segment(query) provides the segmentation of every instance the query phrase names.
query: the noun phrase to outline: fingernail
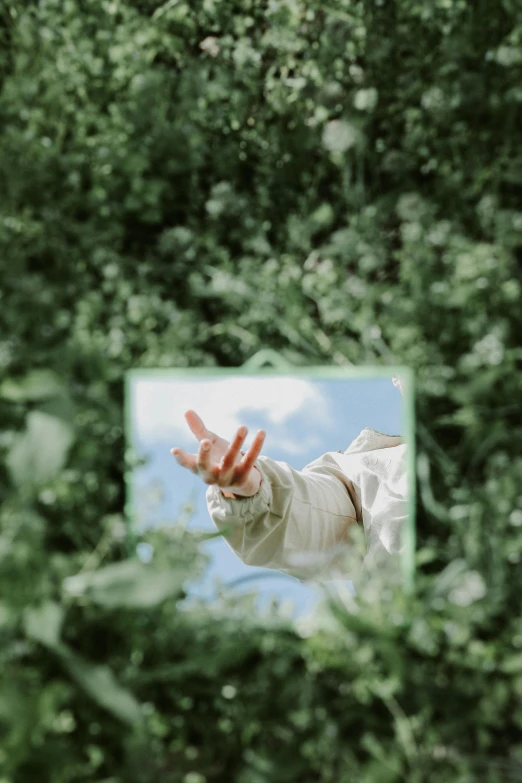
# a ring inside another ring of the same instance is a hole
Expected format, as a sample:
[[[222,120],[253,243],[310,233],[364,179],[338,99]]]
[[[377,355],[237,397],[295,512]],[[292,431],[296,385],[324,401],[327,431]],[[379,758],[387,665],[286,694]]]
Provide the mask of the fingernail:
[[[172,455],[177,456],[179,453],[179,449],[173,448],[170,451]]]

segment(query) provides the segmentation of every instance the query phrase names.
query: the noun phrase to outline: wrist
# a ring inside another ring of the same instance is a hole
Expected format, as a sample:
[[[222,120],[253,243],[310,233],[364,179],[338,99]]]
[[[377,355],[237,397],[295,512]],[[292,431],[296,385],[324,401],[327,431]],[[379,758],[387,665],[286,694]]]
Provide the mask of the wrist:
[[[241,491],[234,492],[226,490],[221,490],[223,496],[227,498],[236,499],[251,497],[255,495],[259,491],[262,481],[262,475],[258,468],[254,464],[253,468],[255,469],[254,477],[250,486]]]

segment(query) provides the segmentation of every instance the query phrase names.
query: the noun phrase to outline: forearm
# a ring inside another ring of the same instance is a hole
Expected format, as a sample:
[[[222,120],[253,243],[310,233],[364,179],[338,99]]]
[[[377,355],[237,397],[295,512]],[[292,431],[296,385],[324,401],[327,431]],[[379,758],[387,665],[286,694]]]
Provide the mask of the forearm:
[[[349,528],[357,522],[354,504],[339,468],[324,455],[302,471],[297,471],[285,462],[279,462],[266,457],[259,457],[255,464],[260,474],[260,487],[254,496],[234,499],[223,495],[222,491],[212,485],[207,491],[207,504],[210,515],[218,529],[223,529],[225,539],[241,560],[249,565],[267,567],[283,571],[303,580],[317,579],[326,571],[338,548],[346,542]]]

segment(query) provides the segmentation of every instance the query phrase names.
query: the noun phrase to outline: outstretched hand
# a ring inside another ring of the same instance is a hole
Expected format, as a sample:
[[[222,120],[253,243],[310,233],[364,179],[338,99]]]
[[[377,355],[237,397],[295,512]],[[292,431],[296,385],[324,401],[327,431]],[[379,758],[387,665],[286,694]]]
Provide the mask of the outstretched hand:
[[[237,496],[249,497],[257,493],[261,482],[261,474],[254,464],[262,448],[266,433],[262,430],[258,431],[248,451],[245,454],[240,450],[248,432],[246,426],[240,426],[231,444],[205,427],[201,418],[192,409],[185,412],[185,418],[191,430],[199,441],[199,449],[197,454],[191,454],[177,447],[170,450],[178,463],[201,477],[206,484],[219,486],[225,496]]]

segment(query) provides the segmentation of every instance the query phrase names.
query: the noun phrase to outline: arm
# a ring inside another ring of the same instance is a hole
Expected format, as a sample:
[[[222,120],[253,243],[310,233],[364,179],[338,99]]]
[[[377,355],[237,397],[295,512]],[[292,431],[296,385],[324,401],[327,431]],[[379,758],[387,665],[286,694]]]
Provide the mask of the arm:
[[[328,577],[339,560],[340,551],[347,543],[349,529],[358,522],[354,502],[358,505],[353,486],[334,460],[327,453],[305,467],[301,473],[286,463],[260,456],[254,463],[261,475],[260,489],[250,497],[226,497],[217,485],[211,485],[206,494],[208,511],[216,527],[223,532],[225,540],[242,561],[249,565],[277,569],[305,581]]]
[[[246,454],[240,451],[248,429],[242,425],[231,443],[209,430],[194,410],[185,413],[186,421],[199,442],[198,454],[189,454],[179,447],[171,450],[179,464],[199,476],[208,485],[207,504],[211,518],[235,553],[247,564],[281,570],[304,581],[322,578],[333,578],[342,575],[335,571],[347,550],[348,536],[363,518],[353,484],[329,453],[309,464],[300,473],[286,463],[259,456],[266,433],[260,429]],[[362,558],[351,545],[348,550],[356,556],[348,577],[352,579]]]

